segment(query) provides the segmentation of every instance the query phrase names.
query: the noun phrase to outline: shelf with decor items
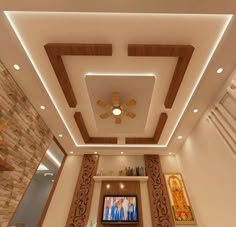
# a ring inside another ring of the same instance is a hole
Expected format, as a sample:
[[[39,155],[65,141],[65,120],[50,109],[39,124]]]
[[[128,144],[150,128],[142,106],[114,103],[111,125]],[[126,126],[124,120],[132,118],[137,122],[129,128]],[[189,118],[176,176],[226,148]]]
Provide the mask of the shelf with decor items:
[[[148,180],[148,176],[95,176],[92,178],[96,181],[146,181]]]

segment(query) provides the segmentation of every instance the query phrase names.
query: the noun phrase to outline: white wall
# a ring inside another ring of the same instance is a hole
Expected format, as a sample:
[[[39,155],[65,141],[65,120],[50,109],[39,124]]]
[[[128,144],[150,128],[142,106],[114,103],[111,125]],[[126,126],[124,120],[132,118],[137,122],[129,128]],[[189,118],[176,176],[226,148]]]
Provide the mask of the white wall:
[[[114,175],[118,175],[119,170],[123,170],[127,167],[145,166],[144,156],[100,156],[99,160],[98,169],[99,173],[102,168],[104,175],[109,175],[112,170]],[[148,193],[147,182],[142,182],[140,183],[142,203],[143,219],[144,227],[151,227],[152,225],[150,208],[149,197]],[[101,182],[96,182],[95,184],[93,196],[92,201],[92,206],[90,212],[89,220],[96,223],[99,204],[99,200],[101,187]],[[179,168],[175,156],[160,156],[161,163],[163,172],[179,172]]]
[[[65,163],[61,176],[59,180],[46,216],[42,227],[53,227],[51,226],[64,227],[66,224],[67,218],[71,203],[72,198],[77,181],[78,176],[80,169],[82,158],[82,156],[68,156]],[[98,166],[98,173],[102,168],[104,174],[109,175],[112,170],[114,175],[118,175],[119,170],[123,169],[127,166],[133,167],[140,166],[145,166],[143,156],[127,156],[100,156]],[[149,200],[147,184],[146,182],[141,182],[141,191],[142,201],[143,217],[144,227],[152,227],[151,216]],[[101,186],[101,182],[95,182],[91,208],[89,218],[93,222],[97,220],[97,213],[98,209]],[[163,172],[179,172],[178,165],[175,156],[160,156]]]
[[[64,166],[62,171],[56,188],[53,196],[47,213],[44,221],[42,227],[65,227],[69,212],[74,191],[77,181],[79,173],[82,160],[82,156],[68,156],[66,159]]]
[[[224,143],[212,124],[210,123],[203,117],[197,126],[185,142],[177,158],[177,159],[182,170],[183,177],[184,177],[188,193],[189,194],[199,227],[235,227],[236,225],[235,211],[236,199],[235,193],[236,185],[236,161],[231,154],[229,149]]]

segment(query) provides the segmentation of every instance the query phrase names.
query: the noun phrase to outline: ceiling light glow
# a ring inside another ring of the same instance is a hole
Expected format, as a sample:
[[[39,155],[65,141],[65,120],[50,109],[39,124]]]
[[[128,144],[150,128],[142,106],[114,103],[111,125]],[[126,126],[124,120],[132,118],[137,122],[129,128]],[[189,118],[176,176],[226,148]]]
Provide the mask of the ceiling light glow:
[[[198,112],[198,109],[194,109],[193,112],[196,113]]]
[[[94,153],[95,154],[97,154],[96,150]]]
[[[37,170],[40,171],[45,171],[50,170],[43,164],[41,162]]]
[[[123,150],[122,152],[121,150],[121,154],[124,154]]]
[[[20,66],[16,64],[13,65],[13,66],[16,70],[20,70]]]
[[[121,109],[119,108],[114,108],[112,112],[113,112],[113,114],[117,116],[121,114]]]
[[[179,139],[180,139],[184,138],[181,136],[176,137]]]
[[[59,137],[63,137],[63,135],[61,134],[59,134]]]
[[[218,75],[219,74],[223,72],[223,68],[218,68],[217,71]]]
[[[71,151],[70,150],[70,154],[73,154],[75,152]]]
[[[169,152],[169,155],[172,155],[172,152]]]
[[[221,15],[226,17],[223,27],[217,38],[211,51],[199,75],[198,79],[195,84],[176,122],[170,134],[165,143],[157,145],[145,145],[141,144],[133,145],[103,145],[99,144],[89,145],[85,145],[78,143],[74,135],[70,129],[63,115],[58,106],[56,101],[50,91],[43,77],[39,68],[31,55],[31,54],[27,47],[26,43],[21,36],[15,24],[13,17],[15,12],[3,11],[16,34],[20,42],[31,62],[41,81],[53,103],[59,115],[63,122],[73,141],[76,146],[81,148],[86,147],[86,148],[93,147],[122,147],[128,148],[131,147],[135,148],[135,147],[139,148],[144,147],[150,147],[154,148],[157,147],[162,148],[166,148],[168,145],[181,119],[200,81],[213,55],[227,28],[233,16],[232,14],[227,14]],[[102,73],[89,73],[85,75],[105,75]],[[179,14],[162,14],[164,15],[179,16]],[[181,16],[194,16],[196,15],[190,14],[189,13]],[[103,13],[83,13],[86,14],[105,14]],[[149,76],[156,76],[152,73],[148,73]],[[133,73],[129,75],[137,76],[138,75]],[[63,12],[53,12],[56,14]],[[156,14],[151,14],[152,16],[156,16]],[[111,76],[110,72],[106,74]],[[130,74],[122,74],[126,76]],[[141,76],[146,74],[138,74]],[[45,14],[50,12],[44,12]],[[110,13],[112,15],[116,13]],[[34,14],[35,12],[30,12]],[[213,16],[212,14],[208,16]],[[42,14],[42,12],[39,13]],[[23,13],[25,12],[20,12]],[[63,13],[66,14],[68,13]],[[139,15],[141,14],[136,14]],[[119,74],[120,75],[123,73]],[[117,74],[112,74],[115,75]]]
[[[48,155],[55,164],[59,167],[61,166],[61,164],[59,160],[52,154],[50,150],[47,150],[46,155]]]
[[[157,76],[153,73],[112,73],[114,72],[108,73],[103,73],[89,72],[85,74],[87,75],[85,76],[146,76],[155,77]]]
[[[55,174],[51,173],[44,173],[45,178],[47,176],[53,176]]]
[[[42,105],[39,107],[43,110],[45,110],[45,106]]]

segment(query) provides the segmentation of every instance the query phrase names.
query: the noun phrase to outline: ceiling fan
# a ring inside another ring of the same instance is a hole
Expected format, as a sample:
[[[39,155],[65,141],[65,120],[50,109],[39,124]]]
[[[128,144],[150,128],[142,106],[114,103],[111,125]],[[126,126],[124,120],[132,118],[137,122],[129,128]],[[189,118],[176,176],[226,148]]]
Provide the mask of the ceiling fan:
[[[100,118],[105,119],[112,115],[115,117],[115,122],[116,124],[120,124],[121,122],[121,115],[124,115],[133,119],[134,118],[136,117],[136,114],[130,111],[125,110],[129,107],[136,105],[136,101],[133,99],[131,99],[121,104],[120,101],[120,93],[118,92],[112,92],[112,104],[109,104],[101,100],[97,100],[97,105],[108,110],[104,113],[100,115]]]

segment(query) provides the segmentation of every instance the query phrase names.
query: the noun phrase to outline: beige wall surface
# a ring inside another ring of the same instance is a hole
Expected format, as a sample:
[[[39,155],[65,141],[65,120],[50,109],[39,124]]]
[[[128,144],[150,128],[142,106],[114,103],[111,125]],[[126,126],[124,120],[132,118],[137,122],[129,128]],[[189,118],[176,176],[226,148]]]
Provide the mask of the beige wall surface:
[[[55,190],[49,207],[42,226],[45,227],[65,227],[73,196],[78,177],[82,160],[82,156],[67,156],[64,166],[59,179]]]
[[[227,226],[232,227],[236,226],[235,211],[236,198],[235,194],[236,184],[236,161],[231,154],[230,150],[223,141],[212,124],[211,124],[203,117],[199,124],[185,142],[177,158],[181,168],[186,185],[199,227],[222,227]]]
[[[73,195],[81,165],[82,156],[68,156],[66,161],[56,188],[50,205],[42,227],[50,227],[55,226],[60,227],[64,227],[66,223]],[[140,166],[144,166],[144,156],[99,156],[98,173],[102,169],[104,175],[109,175],[112,170],[114,175],[118,175],[119,170],[123,169],[127,166],[133,167]],[[150,209],[148,191],[146,182],[141,182],[140,186],[141,190],[144,227],[148,227],[152,226],[151,221]],[[96,222],[97,218],[101,186],[101,182],[95,182],[93,195],[92,200],[92,205],[90,210],[89,221]],[[164,172],[179,172],[178,165],[175,156],[161,156],[161,162]]]

